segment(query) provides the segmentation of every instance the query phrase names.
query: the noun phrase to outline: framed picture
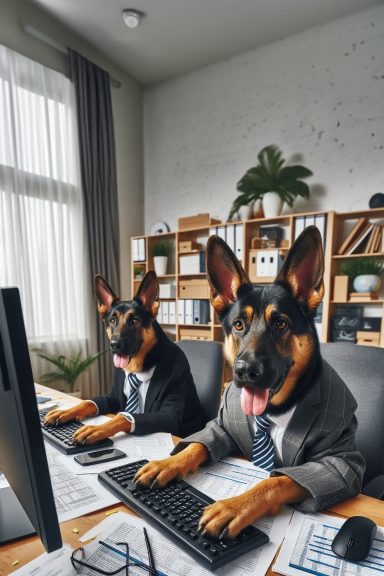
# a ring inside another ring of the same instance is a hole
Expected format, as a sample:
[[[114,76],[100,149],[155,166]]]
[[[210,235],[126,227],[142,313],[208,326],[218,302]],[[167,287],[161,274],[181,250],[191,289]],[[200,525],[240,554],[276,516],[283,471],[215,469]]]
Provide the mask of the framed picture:
[[[361,319],[357,316],[350,316],[341,315],[333,317],[333,325],[335,329],[347,330],[351,331],[352,329],[356,331],[360,329],[360,325]]]
[[[359,331],[380,332],[381,326],[381,318],[379,317],[360,317]]]
[[[274,226],[260,226],[260,236],[266,245],[263,247],[279,247],[281,241],[283,237],[283,227],[272,225]]]
[[[335,342],[346,342],[355,343],[356,341],[356,330],[341,329],[339,330],[333,330],[332,337],[332,341]]]

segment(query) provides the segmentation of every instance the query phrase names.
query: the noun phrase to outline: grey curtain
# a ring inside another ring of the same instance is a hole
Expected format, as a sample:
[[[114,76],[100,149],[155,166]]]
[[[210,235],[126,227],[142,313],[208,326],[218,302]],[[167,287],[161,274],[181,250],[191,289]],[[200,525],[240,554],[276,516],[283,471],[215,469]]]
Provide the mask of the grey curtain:
[[[93,289],[95,275],[101,273],[117,294],[120,290],[118,208],[115,144],[111,96],[110,77],[106,72],[73,50],[69,50],[70,74],[75,87],[77,107],[82,185],[84,197],[88,240],[90,268],[90,285]],[[112,384],[113,368],[111,355],[108,351],[97,363],[98,374],[97,378],[98,382],[93,381],[89,395],[107,392]],[[92,317],[95,334],[94,347],[98,350],[108,349],[108,342],[102,321],[97,318],[95,298],[93,298]]]

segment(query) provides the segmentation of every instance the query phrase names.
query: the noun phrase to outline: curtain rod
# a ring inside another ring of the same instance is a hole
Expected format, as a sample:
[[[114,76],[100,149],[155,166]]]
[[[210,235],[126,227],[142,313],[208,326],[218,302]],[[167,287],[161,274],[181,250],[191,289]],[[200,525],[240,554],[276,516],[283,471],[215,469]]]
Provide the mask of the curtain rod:
[[[30,35],[48,45],[68,57],[68,48],[32,26],[27,23],[24,27],[24,31]],[[113,88],[121,88],[121,82],[117,80],[110,76],[110,83]]]

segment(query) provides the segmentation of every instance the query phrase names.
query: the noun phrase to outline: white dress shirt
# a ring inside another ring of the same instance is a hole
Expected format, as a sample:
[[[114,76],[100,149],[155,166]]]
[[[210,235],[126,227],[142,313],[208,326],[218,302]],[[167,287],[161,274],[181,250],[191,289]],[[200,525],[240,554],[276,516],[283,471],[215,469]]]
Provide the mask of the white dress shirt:
[[[138,413],[144,412],[145,401],[150,381],[155,370],[155,366],[145,372],[140,372],[136,373],[137,378],[141,381],[141,383],[138,389],[139,405]],[[135,422],[134,415],[123,411],[118,413],[121,414],[131,423],[131,428],[130,432],[133,433],[135,430]],[[126,374],[123,390],[128,402],[130,391],[130,385],[128,377],[128,374]]]
[[[285,413],[280,415],[272,415],[268,414],[268,418],[271,420],[271,424],[269,430],[270,435],[276,450],[281,460],[282,458],[282,442],[283,436],[286,430],[296,408],[296,404],[295,406]],[[254,434],[256,431],[256,423],[255,416],[248,416],[249,422]]]

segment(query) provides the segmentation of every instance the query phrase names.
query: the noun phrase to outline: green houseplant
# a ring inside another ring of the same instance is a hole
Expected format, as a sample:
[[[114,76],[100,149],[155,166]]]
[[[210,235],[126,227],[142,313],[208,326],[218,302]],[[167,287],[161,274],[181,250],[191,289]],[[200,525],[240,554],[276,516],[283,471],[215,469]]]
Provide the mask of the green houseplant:
[[[41,351],[42,350],[35,349],[35,351],[39,357],[54,365],[55,369],[42,375],[39,380],[41,384],[50,384],[56,382],[64,382],[65,392],[72,395],[76,390],[75,385],[77,378],[91,366],[105,351],[96,353],[83,358],[81,352],[67,357],[61,354],[48,354]]]
[[[358,292],[375,292],[380,288],[381,282],[380,276],[384,270],[384,262],[378,258],[366,257],[364,258],[356,258],[343,263],[340,268],[342,273],[350,277],[351,281],[353,281],[353,287]]]
[[[237,184],[237,188],[241,193],[234,201],[229,214],[229,221],[241,206],[248,205],[257,200],[263,199],[264,213],[266,217],[271,217],[277,215],[266,213],[266,195],[272,192],[277,195],[281,205],[285,202],[288,206],[292,207],[296,198],[300,196],[304,198],[308,198],[310,194],[310,190],[307,184],[302,180],[312,175],[311,171],[303,166],[299,165],[295,165],[287,166],[280,149],[275,145],[269,145],[261,150],[257,156],[259,163],[258,165],[249,169]]]
[[[171,253],[172,249],[172,245],[170,241],[164,240],[160,240],[152,245],[151,250],[151,255],[153,258],[154,268],[157,275],[160,276],[167,274],[167,266],[168,258]]]

